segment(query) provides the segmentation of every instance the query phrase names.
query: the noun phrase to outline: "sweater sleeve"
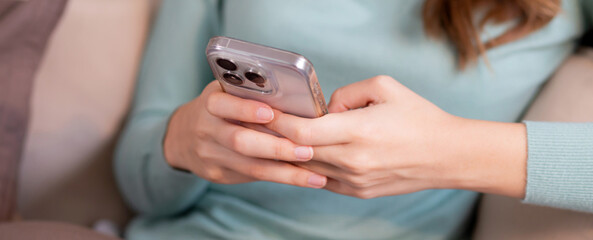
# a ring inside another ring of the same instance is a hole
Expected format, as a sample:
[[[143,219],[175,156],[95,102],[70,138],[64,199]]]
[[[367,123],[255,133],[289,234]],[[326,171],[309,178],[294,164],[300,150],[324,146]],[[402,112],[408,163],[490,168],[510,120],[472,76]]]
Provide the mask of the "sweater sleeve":
[[[527,179],[526,196],[523,202],[527,203],[574,210],[579,211],[593,212],[593,123],[566,123],[536,122],[526,121],[528,146]]]
[[[167,129],[168,119],[177,107],[195,98],[212,77],[204,56],[204,50],[210,37],[215,35],[217,27],[217,13],[218,9],[216,1],[176,0],[163,2],[148,43],[139,74],[132,110],[117,147],[115,157],[115,174],[120,189],[129,205],[141,214],[158,215],[175,214],[191,206],[207,187],[209,182],[192,174],[175,170],[168,165],[164,159],[162,142]]]

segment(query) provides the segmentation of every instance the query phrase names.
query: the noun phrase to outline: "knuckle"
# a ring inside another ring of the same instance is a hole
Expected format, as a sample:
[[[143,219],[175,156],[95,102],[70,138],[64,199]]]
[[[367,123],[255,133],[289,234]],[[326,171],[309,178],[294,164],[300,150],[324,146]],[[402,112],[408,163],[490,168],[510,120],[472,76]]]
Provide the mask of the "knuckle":
[[[362,190],[357,190],[355,193],[355,197],[363,199],[371,199],[376,197],[373,191],[372,191],[368,189],[360,189]]]
[[[386,75],[379,75],[372,79],[374,79],[374,83],[381,85],[383,84],[390,83],[395,80],[390,76]]]
[[[276,120],[277,119],[273,119],[273,120],[269,122],[264,124],[267,128],[271,130],[276,131],[279,129],[278,124]]]
[[[266,178],[265,168],[263,166],[259,165],[254,165],[250,167],[249,166],[248,174],[254,178],[260,180],[265,180]]]
[[[351,172],[356,173],[357,166],[354,161],[353,159],[348,160],[350,161],[346,161],[343,163],[343,167],[347,170]]]
[[[347,162],[346,160],[343,164],[345,168],[351,172],[356,173],[363,173],[364,167],[364,163],[366,160],[366,154],[362,153],[353,153]]]
[[[218,180],[217,183],[220,184],[232,184],[237,182],[231,179],[233,178],[229,178],[229,176],[227,172],[223,170],[222,172],[221,170],[221,174],[217,180]]]
[[[220,85],[218,81],[216,80],[212,80],[205,88],[205,89],[214,91],[216,90],[220,90],[218,91],[222,90]]]
[[[347,181],[351,184],[350,185],[356,188],[363,188],[368,186],[368,181],[363,177],[359,175],[351,175],[347,177]]]
[[[199,159],[204,159],[208,158],[208,149],[202,144],[197,144],[193,149],[194,155]]]
[[[220,153],[216,151],[212,144],[213,143],[200,143],[202,144],[197,144],[194,148],[194,153],[198,160],[205,161],[213,161],[214,159],[218,159],[220,155]]]
[[[341,88],[336,89],[332,95],[331,98],[333,100],[341,99],[343,97],[344,93],[344,87],[339,87]]]
[[[309,174],[305,171],[299,171],[292,175],[292,176],[290,180],[290,184],[300,186],[307,186],[307,184],[306,183],[309,176]]]
[[[375,126],[372,126],[372,124],[358,124],[356,130],[351,132],[351,136],[359,140],[367,141],[367,140],[372,138],[373,136],[377,134],[375,131]]]
[[[207,96],[205,106],[206,104],[206,110],[212,114],[214,115],[220,102],[221,94],[216,92]]]
[[[354,173],[360,175],[368,173],[371,169],[371,159],[369,159],[369,155],[365,153],[358,153],[352,157],[351,161],[349,161],[349,170],[350,170]]]
[[[377,89],[387,89],[391,87],[395,81],[392,77],[385,75],[380,75],[371,79],[371,84],[377,87],[379,88]]]
[[[274,159],[277,159],[288,160],[290,159],[286,159],[284,152],[284,144],[280,143],[276,143],[274,144],[273,145],[273,151],[274,151],[273,155]]]
[[[248,132],[243,130],[235,130],[231,135],[230,141],[231,147],[233,150],[239,153],[244,154],[248,151],[247,144]]]
[[[200,140],[202,141],[209,138],[209,134],[206,132],[200,127],[196,127],[194,131],[195,136]]]
[[[294,136],[294,140],[301,143],[306,142],[308,142],[312,135],[311,128],[308,127],[303,125],[299,125],[295,130]]]
[[[197,141],[202,141],[209,138],[209,135],[207,131],[204,126],[208,125],[206,124],[204,124],[203,121],[197,120],[199,121],[195,124],[192,124],[189,129],[189,131],[199,140]]]
[[[221,169],[217,167],[212,167],[205,171],[204,174],[206,176],[202,176],[206,179],[212,182],[219,183],[221,183],[224,179],[224,174],[222,173],[222,169]]]

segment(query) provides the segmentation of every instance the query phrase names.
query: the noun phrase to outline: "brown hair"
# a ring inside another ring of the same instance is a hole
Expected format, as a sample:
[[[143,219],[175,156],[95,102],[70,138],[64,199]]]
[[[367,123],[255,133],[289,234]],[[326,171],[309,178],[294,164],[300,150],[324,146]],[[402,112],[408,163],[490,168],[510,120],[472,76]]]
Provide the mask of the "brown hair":
[[[476,61],[478,57],[483,56],[487,50],[524,37],[548,24],[554,18],[561,8],[560,0],[426,0],[423,10],[424,29],[428,36],[439,38],[447,37],[454,45],[458,53],[458,60],[459,68],[463,69],[470,63]],[[501,35],[484,43],[479,39],[479,33],[488,22],[499,23],[517,19],[517,24]],[[484,10],[484,17],[478,21],[476,27],[474,20],[474,14],[478,10]]]

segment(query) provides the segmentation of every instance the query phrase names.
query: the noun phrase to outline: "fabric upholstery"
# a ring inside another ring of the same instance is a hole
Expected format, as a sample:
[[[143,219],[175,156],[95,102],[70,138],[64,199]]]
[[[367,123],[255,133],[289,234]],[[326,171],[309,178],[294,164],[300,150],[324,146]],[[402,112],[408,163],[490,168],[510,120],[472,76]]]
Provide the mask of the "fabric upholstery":
[[[77,239],[86,240],[117,240],[118,238],[100,234],[76,225],[56,222],[45,222],[34,221],[30,222],[21,222],[0,224],[0,239],[21,240],[64,240],[69,239],[73,240]]]
[[[151,2],[146,0],[70,0],[62,19],[52,38],[36,79],[33,92],[30,130],[27,136],[20,176],[19,199],[19,211],[24,219],[57,220],[89,226],[99,219],[110,219],[121,227],[127,222],[130,213],[120,197],[113,179],[111,161],[114,142],[118,135],[121,123],[127,112],[133,92],[136,74],[150,22]]]
[[[45,49],[47,41],[62,13],[66,0],[33,0],[27,1],[5,0],[0,2],[0,221],[9,220],[12,216],[16,201],[16,180],[29,118],[29,109],[31,91],[35,74]]]

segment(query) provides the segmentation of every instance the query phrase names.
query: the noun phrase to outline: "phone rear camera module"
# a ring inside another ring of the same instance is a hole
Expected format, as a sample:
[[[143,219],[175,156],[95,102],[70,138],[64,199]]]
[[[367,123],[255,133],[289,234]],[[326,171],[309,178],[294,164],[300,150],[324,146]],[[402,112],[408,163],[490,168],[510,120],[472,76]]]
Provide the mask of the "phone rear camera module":
[[[233,85],[238,86],[244,83],[243,82],[243,81],[238,75],[230,73],[226,73],[222,75],[225,81]]]
[[[246,72],[245,75],[246,78],[260,87],[264,87],[264,82],[265,84],[266,80],[264,77],[257,73],[253,72]]]
[[[232,61],[225,59],[220,58],[216,60],[217,65],[218,65],[222,68],[229,71],[233,71],[237,70],[237,65],[232,62]]]

